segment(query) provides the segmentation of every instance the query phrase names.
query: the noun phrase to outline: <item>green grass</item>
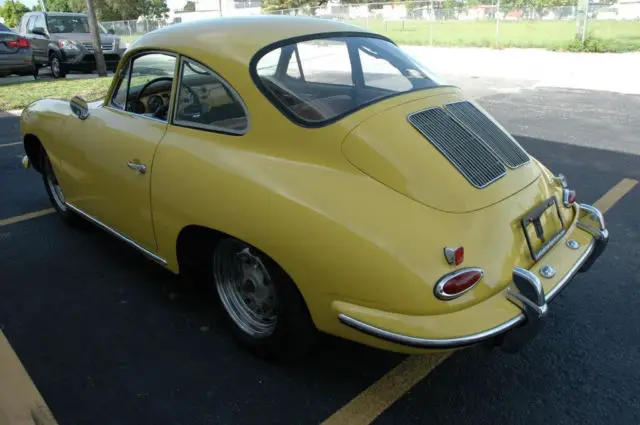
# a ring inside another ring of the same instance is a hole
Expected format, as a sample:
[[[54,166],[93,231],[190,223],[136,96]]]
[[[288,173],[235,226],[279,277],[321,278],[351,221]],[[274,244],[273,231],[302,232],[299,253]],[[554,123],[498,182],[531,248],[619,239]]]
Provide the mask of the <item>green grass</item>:
[[[556,50],[575,50],[576,20],[559,21],[500,21],[498,35],[496,44],[496,21],[432,21],[412,19],[404,22],[394,21],[385,22],[379,19],[359,19],[345,21],[388,36],[399,44],[468,47],[493,47],[540,48]],[[598,40],[603,51],[620,52],[640,50],[640,21],[599,21],[591,20],[587,27],[591,38]],[[133,42],[142,35],[121,36],[125,42]]]
[[[418,45],[451,46],[541,48],[557,50],[566,50],[575,38],[576,24],[575,20],[561,21],[500,21],[498,35],[496,44],[496,21],[434,21],[408,20],[403,25],[401,21],[391,21],[386,24],[381,20],[355,20],[349,22],[389,36],[399,44]],[[587,27],[591,37],[600,40],[606,50],[618,52],[640,50],[640,22],[630,21],[590,21]]]
[[[70,100],[73,96],[78,95],[89,101],[98,100],[104,97],[112,81],[112,77],[96,77],[98,78],[76,79],[70,79],[51,81],[43,81],[36,84],[29,82],[10,84],[0,86],[0,110],[22,109],[37,100],[45,98],[51,98],[65,100]]]
[[[131,35],[122,35],[120,36],[121,40],[121,46],[125,44],[126,43],[131,43],[142,36],[142,34],[135,34]]]

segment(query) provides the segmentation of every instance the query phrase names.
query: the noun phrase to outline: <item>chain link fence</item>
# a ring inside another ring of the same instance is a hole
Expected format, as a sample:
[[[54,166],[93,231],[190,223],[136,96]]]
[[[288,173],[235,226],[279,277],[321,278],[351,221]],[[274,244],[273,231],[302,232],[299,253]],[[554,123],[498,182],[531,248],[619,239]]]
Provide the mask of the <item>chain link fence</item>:
[[[558,49],[566,48],[578,37],[604,39],[612,50],[640,50],[640,0],[614,5],[581,3],[586,7],[573,6],[563,7],[525,7],[519,8],[503,7],[495,4],[450,8],[444,8],[436,0],[395,3],[343,4],[328,4],[322,7],[306,7],[265,12],[256,1],[236,1],[233,9],[223,11],[222,16],[235,16],[265,14],[305,16],[344,21],[388,36],[399,44],[442,46],[514,47],[534,47]],[[146,20],[111,22],[103,22],[104,26],[130,41],[150,31],[174,23],[220,16],[220,11],[176,12],[172,21],[150,21]]]

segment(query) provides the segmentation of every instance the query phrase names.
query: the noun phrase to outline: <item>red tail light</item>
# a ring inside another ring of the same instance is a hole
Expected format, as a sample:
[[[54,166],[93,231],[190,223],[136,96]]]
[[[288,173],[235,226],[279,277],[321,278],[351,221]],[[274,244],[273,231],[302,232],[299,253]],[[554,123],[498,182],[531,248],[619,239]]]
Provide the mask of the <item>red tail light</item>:
[[[13,41],[8,41],[7,44],[9,47],[18,48],[26,48],[30,47],[30,43],[27,39],[23,37],[19,37],[17,40]]]
[[[464,268],[443,276],[438,282],[433,290],[437,298],[444,300],[450,300],[458,297],[470,290],[482,279],[484,273],[482,269],[478,268]]]

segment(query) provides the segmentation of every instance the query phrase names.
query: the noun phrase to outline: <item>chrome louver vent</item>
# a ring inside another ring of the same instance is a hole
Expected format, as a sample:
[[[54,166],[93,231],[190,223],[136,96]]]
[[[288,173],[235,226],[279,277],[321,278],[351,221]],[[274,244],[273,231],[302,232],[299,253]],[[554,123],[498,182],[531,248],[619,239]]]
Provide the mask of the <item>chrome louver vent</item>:
[[[409,122],[431,142],[461,173],[471,184],[478,188],[485,187],[506,174],[506,168],[487,146],[484,142],[464,127],[444,110],[440,108],[433,108],[411,114],[408,118]]]
[[[463,101],[445,105],[445,109],[464,126],[470,131],[474,133],[510,168],[517,168],[529,162],[530,159],[528,155],[506,132],[501,129],[488,117],[474,105],[468,101]]]

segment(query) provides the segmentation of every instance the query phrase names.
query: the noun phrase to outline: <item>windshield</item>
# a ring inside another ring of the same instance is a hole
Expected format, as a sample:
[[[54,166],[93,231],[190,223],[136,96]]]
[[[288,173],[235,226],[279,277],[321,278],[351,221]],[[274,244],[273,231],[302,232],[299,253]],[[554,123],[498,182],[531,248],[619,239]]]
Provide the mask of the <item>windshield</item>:
[[[47,22],[48,28],[50,33],[89,33],[88,17],[84,16],[47,16]],[[99,32],[103,34],[107,32],[101,24],[98,24]]]
[[[255,68],[254,73],[259,87],[273,103],[295,120],[307,125],[320,126],[334,121],[367,105],[395,95],[440,86],[435,76],[394,44],[386,40],[368,36],[352,36],[348,37],[333,37],[295,42],[272,50],[253,61]]]
[[[13,31],[1,23],[0,24],[0,31],[7,32],[13,32]]]

